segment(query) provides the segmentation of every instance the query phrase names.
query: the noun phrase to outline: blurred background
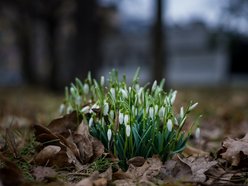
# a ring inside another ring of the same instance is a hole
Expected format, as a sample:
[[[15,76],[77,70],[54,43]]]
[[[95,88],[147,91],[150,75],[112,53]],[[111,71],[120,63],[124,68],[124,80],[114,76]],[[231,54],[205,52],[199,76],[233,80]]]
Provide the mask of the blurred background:
[[[58,108],[63,101],[63,95],[64,86],[68,85],[77,77],[84,79],[90,69],[93,76],[99,79],[101,75],[108,76],[108,72],[114,68],[118,69],[120,75],[126,72],[127,80],[131,79],[137,68],[141,66],[141,84],[165,78],[167,89],[172,88],[179,90],[175,108],[177,114],[181,105],[186,106],[190,100],[200,103],[193,116],[204,115],[201,122],[202,134],[200,146],[203,149],[216,149],[220,147],[220,141],[226,136],[242,137],[248,130],[248,0],[242,0],[91,0],[0,0],[0,129],[12,126],[31,126],[35,123],[47,124],[53,119],[59,116]]]
[[[141,66],[141,82],[145,82],[165,78],[167,87],[182,86],[206,86],[233,85],[240,84],[248,86],[248,0],[188,0],[184,2],[177,0],[41,0],[0,0],[0,87],[7,87],[27,85],[36,85],[49,88],[53,90],[63,90],[63,87],[73,81],[75,77],[85,78],[89,69],[96,78],[106,74],[114,68],[118,69],[121,74],[125,72],[130,79],[137,68]]]

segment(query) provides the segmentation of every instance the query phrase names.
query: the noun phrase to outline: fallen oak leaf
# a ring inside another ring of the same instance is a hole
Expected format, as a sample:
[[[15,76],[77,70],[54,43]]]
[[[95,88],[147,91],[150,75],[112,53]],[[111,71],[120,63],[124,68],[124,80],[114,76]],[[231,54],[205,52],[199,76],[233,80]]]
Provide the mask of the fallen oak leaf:
[[[47,167],[39,166],[32,169],[32,174],[35,178],[36,181],[42,181],[48,178],[55,178],[56,174],[55,170],[50,167]]]
[[[46,165],[47,163],[51,163],[56,155],[61,151],[61,147],[53,145],[48,145],[50,146],[47,146],[40,151],[34,158],[35,163],[37,163],[39,165]]]
[[[243,166],[247,165],[247,162],[241,161],[243,156],[247,157],[248,155],[248,133],[241,139],[237,139],[227,138],[223,141],[222,146],[218,153],[221,157],[231,163],[232,166],[238,166],[243,164]]]

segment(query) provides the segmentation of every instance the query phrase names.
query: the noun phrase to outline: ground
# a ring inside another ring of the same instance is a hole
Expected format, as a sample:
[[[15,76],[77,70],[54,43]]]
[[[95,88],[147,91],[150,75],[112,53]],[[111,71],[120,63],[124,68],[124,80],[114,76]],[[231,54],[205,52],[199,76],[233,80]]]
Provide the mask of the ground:
[[[40,88],[23,87],[21,88],[0,88],[0,117],[1,139],[0,137],[1,162],[0,179],[4,184],[4,166],[6,166],[10,172],[14,169],[16,164],[24,176],[19,176],[25,180],[20,183],[30,184],[38,182],[45,185],[54,183],[55,186],[62,181],[66,185],[79,183],[80,180],[85,181],[80,184],[91,183],[95,179],[102,183],[100,184],[112,183],[112,176],[116,178],[116,173],[108,173],[108,167],[112,163],[98,160],[93,164],[88,165],[84,172],[68,174],[67,170],[59,170],[54,168],[46,170],[49,178],[52,177],[51,179],[44,179],[44,167],[36,167],[31,163],[32,157],[36,152],[35,145],[32,137],[33,131],[31,130],[22,129],[20,133],[18,128],[31,128],[35,124],[46,125],[59,116],[58,108],[63,99],[63,94],[56,94]],[[223,148],[226,153],[222,155],[223,159],[232,165],[227,167],[229,171],[227,175],[227,168],[222,168],[226,177],[221,179],[229,179],[231,184],[237,183],[232,180],[238,176],[233,172],[233,165],[235,166],[235,171],[239,173],[239,177],[245,177],[241,174],[248,171],[239,166],[240,162],[247,162],[242,158],[247,158],[246,152],[241,148],[237,153],[238,158],[229,160],[227,153],[231,148],[234,143],[240,143],[232,148],[239,146],[246,148],[246,137],[242,140],[234,140],[244,137],[248,130],[248,88],[240,87],[226,87],[218,88],[196,88],[178,89],[178,97],[175,110],[179,110],[180,105],[185,105],[191,100],[200,103],[194,113],[194,116],[202,114],[201,125],[201,138],[197,141],[193,136],[189,143],[189,148],[184,152],[184,157],[178,156],[179,161],[189,167],[194,176],[194,168],[192,162],[196,162],[201,160],[201,164],[206,161],[204,172],[213,171],[208,174],[208,179],[200,179],[201,176],[197,175],[192,179],[184,180],[180,177],[184,184],[207,184],[211,177],[210,175],[218,169],[213,169],[217,164],[221,164],[218,158],[222,152]],[[169,181],[162,178],[165,173],[165,167],[172,166],[173,162],[166,162],[162,164],[154,158],[148,160],[140,167],[133,167],[133,170],[130,169],[125,173],[120,174],[126,179],[126,184],[134,184],[130,175],[127,179],[127,174],[133,173],[134,170],[139,172],[148,174],[152,167],[147,165],[149,162],[161,168],[155,180],[146,178],[146,184],[163,184]],[[192,155],[196,158],[195,154],[200,154],[204,154],[204,159],[195,159],[189,163],[189,157],[185,158],[188,155]],[[106,174],[111,175],[111,179],[103,180],[97,179],[100,177],[106,179]],[[101,169],[99,175],[105,173],[105,176],[95,175],[95,171]],[[124,185],[120,180],[114,182],[115,184]],[[8,167],[9,160],[15,164]],[[58,176],[50,176],[55,173],[54,170],[57,172]],[[37,179],[36,170],[41,178]],[[246,176],[245,181],[236,182],[245,184],[246,182]],[[141,168],[146,169],[146,172],[142,172]],[[180,186],[180,183],[170,182]],[[81,179],[88,176],[87,180]],[[218,180],[218,184],[223,183]],[[220,166],[218,170],[220,173]],[[93,183],[96,185],[100,183]],[[8,129],[14,130],[14,132]]]

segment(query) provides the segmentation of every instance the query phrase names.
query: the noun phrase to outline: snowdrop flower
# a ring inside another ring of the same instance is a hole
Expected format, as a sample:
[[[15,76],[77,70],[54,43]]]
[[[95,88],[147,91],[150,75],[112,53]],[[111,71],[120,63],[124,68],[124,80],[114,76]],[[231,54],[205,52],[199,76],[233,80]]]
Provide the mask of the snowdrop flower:
[[[182,119],[184,116],[184,108],[182,106],[180,109],[180,118]]]
[[[98,104],[97,106],[96,102],[91,108],[92,109],[99,109],[100,108]]]
[[[121,88],[120,90],[122,94],[122,95],[124,98],[128,98],[128,94],[127,91]]]
[[[175,125],[179,126],[177,125],[179,125],[177,118],[175,116],[174,121]]]
[[[170,102],[172,106],[172,104],[173,104],[176,98],[177,92],[178,91],[174,91],[172,94]]]
[[[89,120],[89,126],[90,128],[93,124],[93,120],[92,116]]]
[[[104,116],[108,115],[109,109],[109,105],[106,101],[104,104],[103,113]]]
[[[119,117],[118,115],[119,123],[119,124],[123,124],[124,120],[124,116],[123,113],[119,112]]]
[[[127,125],[129,120],[129,116],[126,114],[124,117],[124,124]]]
[[[152,86],[152,92],[154,92],[156,90],[157,86],[157,81],[155,80]]]
[[[89,86],[86,82],[83,87],[83,92],[86,94],[90,93],[89,92]]]
[[[63,104],[61,104],[59,108],[59,114],[63,114],[65,110],[65,105]]]
[[[126,125],[126,136],[129,137],[131,133],[131,130],[130,125]]]
[[[198,102],[196,102],[196,103],[192,105],[189,107],[189,111],[193,110],[198,104]]]
[[[112,109],[109,113],[110,118],[113,120],[114,118],[114,111]]]
[[[110,91],[111,94],[114,99],[115,99],[115,89],[113,88],[111,88]]]
[[[66,113],[68,114],[72,112],[73,110],[72,106],[70,104],[67,108]]]
[[[195,138],[198,139],[200,138],[200,128],[198,127],[195,132]]]
[[[138,92],[140,87],[139,84],[135,84],[135,88],[136,92]]]
[[[73,95],[77,94],[76,93],[76,90],[73,88],[75,87],[71,87],[70,89],[70,93]]]
[[[165,107],[162,106],[159,110],[159,116],[161,120],[164,118],[165,112]]]
[[[129,93],[131,93],[132,88],[130,86],[129,89]]]
[[[104,76],[101,76],[100,84],[103,88],[105,81]]]
[[[82,108],[81,111],[83,113],[88,113],[90,111],[90,107],[88,106],[86,106]]]
[[[173,127],[171,119],[170,118],[167,122],[167,128],[170,133],[172,131],[172,127]]]
[[[111,129],[108,129],[107,134],[108,141],[110,141],[112,136],[112,132]]]
[[[151,107],[149,109],[149,116],[152,120],[154,117],[154,109],[155,108]]]
[[[82,102],[82,97],[78,95],[75,99],[75,102],[77,106],[80,106]]]

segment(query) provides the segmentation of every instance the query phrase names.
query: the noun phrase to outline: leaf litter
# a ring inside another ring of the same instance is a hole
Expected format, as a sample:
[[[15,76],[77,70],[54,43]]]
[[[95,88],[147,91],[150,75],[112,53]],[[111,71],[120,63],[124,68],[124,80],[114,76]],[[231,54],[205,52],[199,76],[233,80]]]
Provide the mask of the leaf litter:
[[[162,163],[156,156],[146,159],[140,157],[136,157],[128,161],[129,168],[125,171],[121,170],[116,163],[116,160],[109,154],[104,153],[104,148],[101,142],[91,136],[86,125],[82,122],[76,119],[76,112],[54,120],[47,126],[41,125],[33,125],[34,130],[30,128],[30,133],[34,132],[36,141],[40,143],[35,146],[36,154],[23,155],[21,152],[25,145],[23,141],[21,143],[16,135],[11,133],[18,127],[23,127],[23,125],[18,125],[18,120],[15,120],[15,125],[4,127],[5,134],[1,141],[0,170],[0,179],[2,185],[62,185],[70,186],[81,185],[106,185],[110,184],[121,185],[158,185],[202,185],[228,185],[232,184],[245,185],[248,179],[247,159],[248,135],[240,139],[230,137],[223,140],[222,144],[217,153],[207,152],[189,146],[182,155],[175,155],[173,159]],[[215,134],[208,139],[213,141],[224,135],[222,129],[227,131],[223,123],[221,130],[216,129]],[[222,111],[220,115],[224,122],[234,122],[225,116],[229,114]],[[110,161],[100,170],[101,162],[100,158],[105,158]],[[33,180],[28,180],[23,171],[25,166],[25,170],[32,174]],[[210,133],[206,134],[202,140],[206,142]],[[247,122],[241,118],[237,118],[237,121]],[[29,121],[28,127],[32,126]],[[245,130],[240,131],[243,134]]]

